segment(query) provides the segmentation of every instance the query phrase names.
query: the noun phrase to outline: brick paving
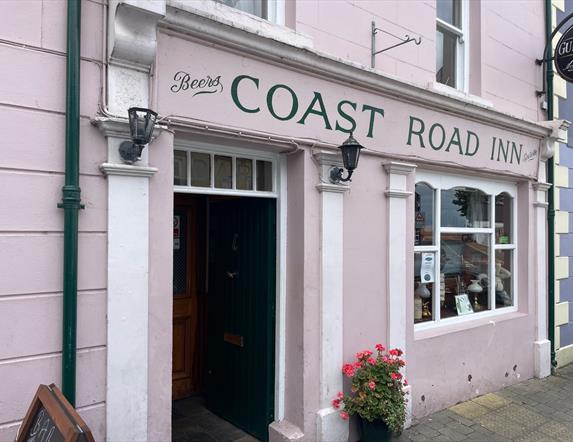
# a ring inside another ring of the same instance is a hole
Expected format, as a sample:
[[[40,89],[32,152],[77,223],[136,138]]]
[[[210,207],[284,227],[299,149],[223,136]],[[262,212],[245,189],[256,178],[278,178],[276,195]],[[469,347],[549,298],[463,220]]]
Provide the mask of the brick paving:
[[[558,370],[556,374],[544,379],[534,379],[514,385],[496,393],[490,393],[456,405],[418,420],[396,440],[403,442],[445,442],[449,441],[514,442],[573,442],[573,363],[568,366]]]

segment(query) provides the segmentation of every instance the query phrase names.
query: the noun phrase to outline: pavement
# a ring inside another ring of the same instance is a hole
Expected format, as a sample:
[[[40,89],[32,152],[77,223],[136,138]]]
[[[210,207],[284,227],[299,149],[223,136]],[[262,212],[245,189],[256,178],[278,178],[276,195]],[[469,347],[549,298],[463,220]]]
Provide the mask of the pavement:
[[[495,393],[490,393],[456,405],[413,422],[412,426],[403,432],[397,440],[401,442],[438,442],[457,441],[506,442],[573,442],[573,363],[568,366],[557,370],[556,374],[544,379],[533,379],[512,386]]]

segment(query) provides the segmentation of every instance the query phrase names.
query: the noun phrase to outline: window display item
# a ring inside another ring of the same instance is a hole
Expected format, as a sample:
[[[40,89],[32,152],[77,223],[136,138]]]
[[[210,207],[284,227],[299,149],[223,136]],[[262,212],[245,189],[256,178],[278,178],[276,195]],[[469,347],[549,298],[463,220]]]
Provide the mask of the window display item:
[[[503,280],[507,279],[511,277],[511,272],[508,270],[502,267],[500,262],[496,262],[496,268],[495,279],[496,283],[495,287],[496,293],[496,301],[506,306],[512,305],[512,301],[510,295],[506,292]]]
[[[418,321],[422,319],[423,309],[423,304],[422,300],[420,296],[415,296],[414,303],[414,317],[415,321]]]
[[[483,290],[482,286],[478,283],[481,281],[477,279],[473,279],[467,289],[473,296],[474,298],[474,308],[476,311],[481,310],[481,305],[480,305],[478,300],[478,296]]]
[[[427,283],[434,282],[435,279],[434,274],[434,266],[435,268],[434,259],[434,253],[422,253],[422,259],[420,271],[420,276],[423,283]]]
[[[463,294],[459,295],[456,295],[455,298],[456,308],[458,315],[462,316],[463,315],[469,314],[474,312],[472,306],[470,302],[467,294]]]
[[[415,295],[420,296],[418,297],[426,299],[431,297],[431,293],[429,289],[427,288],[425,283],[419,283],[418,286],[415,291]]]

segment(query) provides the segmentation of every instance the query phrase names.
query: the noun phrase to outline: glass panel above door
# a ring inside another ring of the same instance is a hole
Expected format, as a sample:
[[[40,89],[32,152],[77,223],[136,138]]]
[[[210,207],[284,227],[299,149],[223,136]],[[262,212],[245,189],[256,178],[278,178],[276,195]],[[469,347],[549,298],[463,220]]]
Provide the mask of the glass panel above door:
[[[215,188],[231,189],[233,182],[233,176],[232,157],[215,155],[215,170]]]
[[[211,183],[211,159],[210,154],[206,153],[195,152],[191,152],[191,185],[199,187],[210,187]]]

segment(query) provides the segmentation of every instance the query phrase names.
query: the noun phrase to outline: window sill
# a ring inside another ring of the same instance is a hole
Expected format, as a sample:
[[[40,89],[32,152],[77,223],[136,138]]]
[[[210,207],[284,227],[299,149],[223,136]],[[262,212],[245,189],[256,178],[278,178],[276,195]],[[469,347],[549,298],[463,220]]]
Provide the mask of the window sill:
[[[512,320],[522,318],[528,316],[528,313],[519,312],[516,307],[508,307],[501,310],[481,312],[461,317],[457,317],[443,320],[439,323],[430,322],[422,324],[416,324],[414,327],[414,341],[421,340],[442,336],[447,334],[461,332],[480,327],[494,327],[496,323],[508,320]]]
[[[479,106],[486,108],[493,108],[493,103],[478,96],[472,95],[463,91],[440,83],[434,82],[429,82],[427,88],[432,91],[446,96],[451,97]]]
[[[297,32],[290,28],[256,16],[229,6],[213,1],[189,2],[186,0],[168,0],[168,6],[194,14],[238,29],[300,48],[313,48],[313,42],[311,37]]]

